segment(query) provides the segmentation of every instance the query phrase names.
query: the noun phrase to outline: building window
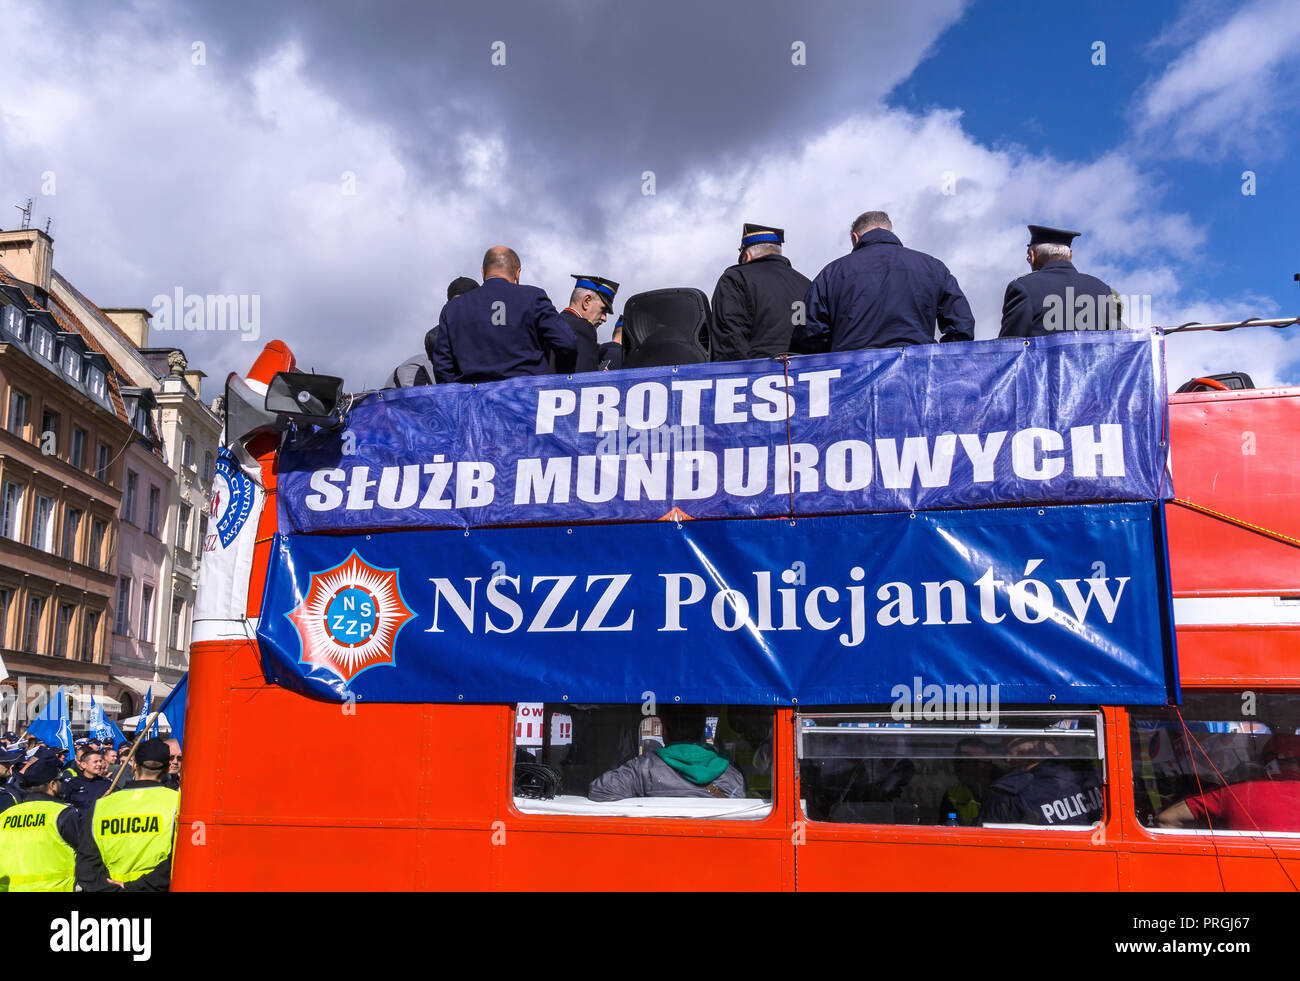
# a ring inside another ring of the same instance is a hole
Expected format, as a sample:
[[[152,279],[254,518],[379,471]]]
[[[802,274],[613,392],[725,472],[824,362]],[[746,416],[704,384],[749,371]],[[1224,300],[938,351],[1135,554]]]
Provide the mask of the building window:
[[[13,591],[8,588],[0,588],[0,648],[8,648],[8,626],[9,614],[13,598]]]
[[[146,531],[157,538],[159,534],[158,522],[159,518],[160,490],[155,486],[151,486],[149,491],[147,512]]]
[[[210,482],[213,478],[213,456],[210,452],[205,454],[203,479]]]
[[[14,389],[11,388],[7,421],[6,427],[10,433],[25,439],[28,416],[30,408],[30,397]]]
[[[55,340],[53,334],[48,330],[38,325],[33,325],[32,345],[36,352],[47,361],[54,362]]]
[[[109,480],[110,449],[109,446],[101,442],[97,447],[95,478],[106,484]]]
[[[0,308],[1,317],[5,331],[15,338],[22,339],[24,335],[25,319],[23,312],[14,304],[10,303]]]
[[[189,467],[193,467],[193,440],[189,437],[185,437],[182,446],[182,461],[184,466]]]
[[[138,474],[127,469],[126,484],[124,492],[121,516],[123,520],[135,525],[134,515],[136,494],[138,482]]]
[[[62,366],[65,374],[69,379],[75,383],[80,381],[81,373],[81,361],[76,350],[70,347],[66,347],[62,359]]]
[[[716,705],[661,705],[657,716],[643,717],[640,705],[615,705],[519,703],[514,716],[515,763],[544,764],[559,781],[559,794],[548,799],[535,791],[536,770],[516,770],[514,804],[521,812],[642,818],[760,819],[772,811],[772,734],[774,713],[771,708]]]
[[[127,577],[119,577],[115,612],[114,633],[126,636],[127,630],[131,590],[131,579]]]
[[[69,657],[68,643],[70,636],[70,630],[75,608],[72,604],[61,604],[59,608],[56,624],[56,629],[52,654],[59,657]]]
[[[33,519],[29,542],[32,547],[48,552],[53,552],[54,499],[37,493],[35,497]]]
[[[811,821],[843,824],[1006,827],[1075,830],[1092,827],[1104,819],[1101,713],[1096,710],[1003,710],[996,713],[996,728],[973,691],[969,703],[958,701],[946,720],[901,722],[895,710],[876,708],[800,712],[796,724],[801,797]]]
[[[92,366],[88,368],[86,379],[87,388],[92,396],[102,401],[105,399],[105,375],[101,370]]]
[[[69,462],[75,467],[82,468],[87,434],[85,430],[74,426],[71,433],[69,458]]]
[[[173,650],[183,650],[182,635],[183,618],[185,605],[182,597],[174,596],[172,605],[170,631],[170,645]]]
[[[65,515],[61,553],[62,557],[69,560],[76,561],[76,546],[80,522],[84,513],[81,509],[66,508]]]
[[[42,421],[39,442],[43,450],[47,445],[52,453],[57,452],[60,423],[59,414],[46,408],[42,413]]]
[[[87,564],[96,569],[102,570],[104,565],[103,558],[103,543],[107,527],[107,523],[102,519],[92,519]]]
[[[176,545],[183,550],[189,551],[190,524],[192,509],[191,505],[187,504],[181,504],[179,513],[177,537]]]
[[[20,485],[6,480],[3,487],[3,511],[0,517],[0,533],[6,538],[16,541],[20,539],[21,525],[21,509],[23,492],[24,488]]]
[[[28,653],[37,653],[40,640],[41,624],[45,602],[45,598],[33,596],[28,601],[26,621],[24,626],[23,643],[22,649]]]
[[[81,660],[93,663],[96,659],[97,637],[98,627],[101,616],[100,611],[93,611],[86,614],[83,630],[81,652]]]
[[[147,643],[153,641],[152,620],[153,613],[152,606],[154,594],[154,586],[145,583],[142,588],[141,622],[139,633],[140,640]]]

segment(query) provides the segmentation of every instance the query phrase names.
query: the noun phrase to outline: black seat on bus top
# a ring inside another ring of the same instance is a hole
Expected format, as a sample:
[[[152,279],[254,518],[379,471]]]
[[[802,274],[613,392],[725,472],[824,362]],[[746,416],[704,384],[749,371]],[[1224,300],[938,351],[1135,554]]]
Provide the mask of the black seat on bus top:
[[[651,367],[703,363],[710,361],[709,342],[709,326],[710,312],[707,298],[701,290],[692,288],[676,288],[649,291],[634,295],[624,305],[623,368]]]

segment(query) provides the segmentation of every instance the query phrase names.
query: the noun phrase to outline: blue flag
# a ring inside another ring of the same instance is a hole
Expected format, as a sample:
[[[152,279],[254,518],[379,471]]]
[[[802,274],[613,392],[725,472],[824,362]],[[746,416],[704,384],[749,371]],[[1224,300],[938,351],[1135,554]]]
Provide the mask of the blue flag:
[[[161,711],[167,718],[171,727],[171,738],[175,739],[183,749],[183,734],[187,701],[188,671],[178,683],[164,702]]]
[[[146,725],[152,712],[152,686],[150,685],[146,692],[143,708],[139,717],[136,732],[138,738],[142,727]],[[159,736],[159,728],[156,720],[145,738],[153,738]]]
[[[103,741],[110,741],[112,746],[116,747],[127,741],[119,728],[112,722],[105,719],[102,706],[97,703],[92,694],[91,699],[90,718],[88,729],[89,734]]]
[[[73,740],[64,687],[60,686],[56,695],[50,698],[28,727],[28,733],[34,735],[48,746],[65,748],[71,754],[73,750]]]

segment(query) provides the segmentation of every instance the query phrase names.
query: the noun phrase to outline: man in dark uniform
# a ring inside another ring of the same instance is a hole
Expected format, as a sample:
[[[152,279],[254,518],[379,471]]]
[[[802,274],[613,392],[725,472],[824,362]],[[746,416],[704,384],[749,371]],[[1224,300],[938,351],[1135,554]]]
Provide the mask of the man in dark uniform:
[[[479,284],[471,278],[462,276],[455,279],[448,285],[446,294],[448,303],[457,297],[477,288]],[[433,360],[433,353],[439,325],[435,324],[426,334],[424,341],[424,347],[428,361],[431,367]],[[433,384],[435,380],[430,376],[426,381],[415,376],[409,384],[397,378],[397,374],[408,362],[404,362],[394,373],[394,384],[390,387],[410,387],[410,385]]]
[[[943,341],[970,340],[974,338],[974,317],[955,277],[940,260],[919,251],[907,249],[893,233],[889,216],[876,210],[860,215],[852,225],[853,252],[826,265],[808,290],[806,300],[806,324],[796,327],[792,343],[796,350],[809,353],[887,347],[897,347],[934,342],[936,322]]]
[[[441,311],[432,358],[437,383],[486,381],[551,373],[547,355],[553,352],[556,373],[572,373],[578,342],[541,288],[519,284],[521,265],[517,253],[504,246],[489,248],[483,259],[484,284],[448,302]]]
[[[791,337],[806,294],[811,284],[807,277],[796,271],[781,253],[784,240],[783,229],[746,222],[743,227],[738,264],[728,267],[718,281],[712,298],[711,341],[711,361],[718,362],[777,356],[789,351]]]
[[[136,777],[95,801],[89,816],[82,823],[81,837],[76,850],[76,883],[85,891],[167,891],[169,887],[178,803],[178,792],[162,784],[171,754],[166,742],[157,737],[144,740],[137,746],[134,758]]]
[[[87,818],[96,800],[107,792],[111,782],[106,775],[107,763],[102,748],[91,746],[85,752],[82,759],[82,775],[65,782],[63,793],[63,798]]]
[[[0,813],[22,801],[23,796],[18,786],[17,775],[14,771],[16,765],[25,761],[25,753],[19,745],[12,745],[0,752],[0,778],[4,781],[0,788]]]
[[[1005,293],[1000,337],[1026,337],[1045,336],[1059,331],[1123,329],[1120,307],[1115,294],[1108,285],[1098,278],[1078,272],[1073,265],[1071,242],[1081,233],[1029,224],[1030,237],[1027,259],[1033,271],[1009,283]]]
[[[1052,739],[1041,737],[1023,737],[1012,741],[1008,748],[1011,764],[1016,767],[991,786],[979,814],[979,824],[1024,824],[1050,826],[1067,825],[1090,825],[1102,819],[1104,796],[1095,772],[1086,761],[1067,761],[1059,759],[1059,750]]]
[[[621,314],[616,322],[611,341],[601,345],[598,354],[598,369],[605,370],[621,370],[623,366],[623,348],[622,341],[624,318]]]
[[[583,372],[598,370],[601,360],[597,337],[597,329],[612,311],[612,306],[619,284],[597,276],[570,274],[577,281],[568,305],[561,315],[574,333],[577,343],[577,356],[574,371]]]

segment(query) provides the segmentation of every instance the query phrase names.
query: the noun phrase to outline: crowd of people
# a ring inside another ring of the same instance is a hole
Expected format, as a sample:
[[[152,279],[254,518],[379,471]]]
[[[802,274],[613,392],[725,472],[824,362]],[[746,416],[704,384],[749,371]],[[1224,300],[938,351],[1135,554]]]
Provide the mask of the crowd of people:
[[[75,741],[71,760],[67,749],[46,745],[31,733],[22,738],[8,731],[0,741],[0,891],[165,891],[169,888],[182,760],[181,747],[175,739],[141,738],[134,743],[90,736]]]
[[[785,236],[782,228],[750,223],[743,226],[737,263],[723,272],[714,291],[707,325],[709,359],[722,361],[974,339],[975,319],[955,277],[941,260],[903,245],[885,211],[869,211],[859,215],[850,228],[852,251],[828,264],[812,281],[796,270],[783,252]],[[597,329],[612,315],[619,284],[605,277],[577,273],[567,308],[558,312],[543,289],[521,283],[522,263],[514,249],[495,245],[483,257],[481,284],[465,276],[451,282],[437,324],[425,337],[426,359],[410,359],[393,374],[391,386],[437,383],[473,383],[540,374],[585,372],[623,367],[622,316],[609,343],[598,344]],[[1032,271],[1006,286],[999,337],[1032,337],[1068,330],[1109,330],[1123,327],[1116,295],[1104,281],[1080,272],[1072,265],[1072,241],[1081,233],[1031,224],[1026,257]]]

